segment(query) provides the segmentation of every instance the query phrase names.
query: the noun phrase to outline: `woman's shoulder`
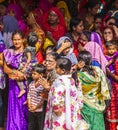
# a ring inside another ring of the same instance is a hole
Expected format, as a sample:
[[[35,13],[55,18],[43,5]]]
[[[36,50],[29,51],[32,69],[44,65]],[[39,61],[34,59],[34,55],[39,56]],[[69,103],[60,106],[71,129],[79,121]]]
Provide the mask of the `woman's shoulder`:
[[[3,54],[10,53],[12,53],[10,54],[14,53],[14,49],[12,48],[8,49],[5,49],[3,52]]]

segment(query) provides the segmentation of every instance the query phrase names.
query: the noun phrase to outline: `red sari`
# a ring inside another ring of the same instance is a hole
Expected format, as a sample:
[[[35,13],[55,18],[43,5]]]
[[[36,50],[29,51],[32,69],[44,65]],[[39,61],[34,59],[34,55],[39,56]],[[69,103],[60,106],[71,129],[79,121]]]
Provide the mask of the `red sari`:
[[[106,124],[106,130],[117,130],[118,128],[118,82],[113,81],[112,86],[111,101],[109,106],[105,114]],[[114,65],[115,69],[115,74],[118,75],[118,60],[115,61],[115,67]]]
[[[65,36],[64,35],[67,31],[65,20],[62,14],[58,8],[57,7],[53,7],[44,15],[43,19],[43,23],[45,27],[46,32],[47,31],[50,31],[52,34],[53,37],[57,42],[58,40],[61,36]],[[48,22],[48,15],[50,11],[53,11],[58,15],[59,19],[58,24],[56,28],[52,28]]]

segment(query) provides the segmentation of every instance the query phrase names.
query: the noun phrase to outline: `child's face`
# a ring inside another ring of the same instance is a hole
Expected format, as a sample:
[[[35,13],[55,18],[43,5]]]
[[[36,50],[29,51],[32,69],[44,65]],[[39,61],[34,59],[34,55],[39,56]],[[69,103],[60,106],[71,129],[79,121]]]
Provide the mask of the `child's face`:
[[[32,77],[34,81],[37,81],[41,76],[42,78],[42,74],[37,73],[39,72],[33,71],[32,73]]]
[[[85,66],[85,62],[83,61],[79,61],[77,65],[77,69],[81,69]]]
[[[117,50],[116,46],[114,45],[112,45],[108,47],[107,50],[108,55],[112,56]]]
[[[63,55],[66,56],[69,52],[71,48],[72,47],[69,47],[63,50]]]
[[[58,75],[62,75],[66,72],[59,67],[60,66],[56,66],[56,72]]]

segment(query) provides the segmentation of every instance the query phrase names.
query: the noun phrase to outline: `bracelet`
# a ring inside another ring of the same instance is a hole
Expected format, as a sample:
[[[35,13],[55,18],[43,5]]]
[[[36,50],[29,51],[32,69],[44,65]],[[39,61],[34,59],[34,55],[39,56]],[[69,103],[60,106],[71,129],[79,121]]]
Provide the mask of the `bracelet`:
[[[15,74],[14,70],[12,70],[11,74]]]

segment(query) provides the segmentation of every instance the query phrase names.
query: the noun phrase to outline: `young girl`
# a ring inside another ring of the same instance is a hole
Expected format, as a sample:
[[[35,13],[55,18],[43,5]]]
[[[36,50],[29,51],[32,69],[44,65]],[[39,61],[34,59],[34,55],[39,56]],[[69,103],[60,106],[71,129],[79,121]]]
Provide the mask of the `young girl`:
[[[109,60],[110,58],[107,69],[107,74],[112,82],[110,83],[112,83],[111,96],[111,100],[109,106],[106,111],[105,116],[106,125],[106,129],[111,130],[116,130],[118,127],[118,121],[117,123],[118,117],[118,104],[117,106],[118,98],[118,88],[117,90],[118,86],[118,58],[117,43],[113,41],[112,40],[109,44],[107,43],[108,48],[107,52],[110,52],[108,53],[109,55]]]
[[[78,78],[80,79],[82,87],[82,90],[84,98],[84,105],[82,109],[82,116],[84,119],[89,125],[89,130],[105,130],[104,119],[103,115],[103,111],[104,111],[106,106],[104,101],[110,99],[110,96],[107,83],[106,78],[103,72],[99,67],[91,66],[92,56],[89,51],[82,51],[79,53],[78,60],[78,66],[77,64],[78,70]]]
[[[61,58],[57,60],[57,64],[56,71],[59,76],[53,83],[51,87],[49,92],[47,108],[46,115],[45,119],[44,130],[56,130],[54,129],[61,130],[68,130],[66,129],[73,130],[77,130],[79,129],[79,125],[81,118],[80,113],[80,109],[81,109],[83,105],[82,100],[82,96],[81,87],[79,83],[78,83],[76,87],[75,82],[70,73],[71,67],[71,62],[69,59],[65,58]],[[82,128],[81,130],[83,130]]]
[[[36,86],[37,82],[40,77],[44,76],[46,70],[45,66],[41,65],[42,64],[38,64],[34,66],[32,72],[32,76],[33,80],[29,85],[28,95],[27,98],[28,102],[29,116],[29,123],[28,130],[42,130],[43,124],[42,125],[43,121],[43,100],[41,96],[42,90],[43,92],[43,87],[40,85]]]
[[[115,69],[114,71],[114,59],[116,56],[117,54],[118,56],[118,51],[117,53],[118,48],[117,43],[114,41],[108,41],[110,42],[106,42],[106,51],[107,49],[106,53],[107,53],[106,57],[108,61],[107,68],[108,69],[109,69],[111,73],[114,73]],[[111,82],[112,80],[112,78],[110,77]]]
[[[34,55],[36,55],[36,51],[35,44],[36,44],[38,40],[38,36],[33,32],[30,32],[27,38],[28,45],[24,50],[24,55],[21,61],[20,65],[18,69],[22,72],[26,74],[26,77],[29,77],[31,74],[32,67],[36,64],[37,64],[36,56]],[[18,85],[19,85],[20,91],[18,95],[18,97],[21,97],[26,91],[24,90],[24,86],[23,82],[17,81]]]

